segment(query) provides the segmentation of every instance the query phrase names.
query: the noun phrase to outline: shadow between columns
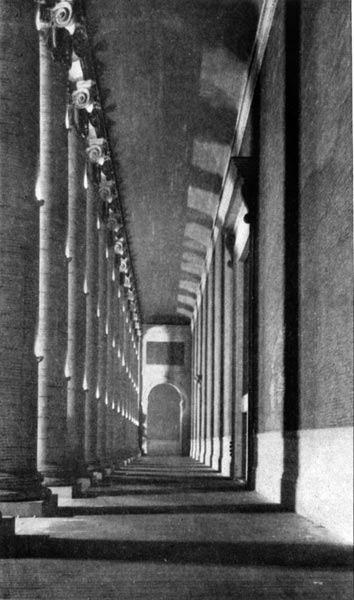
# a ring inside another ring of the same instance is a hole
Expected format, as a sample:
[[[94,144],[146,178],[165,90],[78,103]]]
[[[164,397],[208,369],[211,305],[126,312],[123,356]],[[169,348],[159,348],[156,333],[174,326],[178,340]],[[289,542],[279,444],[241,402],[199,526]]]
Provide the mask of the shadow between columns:
[[[53,538],[46,536],[26,536],[22,535],[9,540],[5,552],[5,558],[34,558],[76,560],[111,560],[127,562],[138,562],[142,561],[180,564],[241,565],[259,566],[264,565],[285,566],[302,569],[338,567],[350,569],[353,561],[351,546],[326,543],[298,543],[294,544],[274,542],[242,541],[236,543],[215,541],[209,542],[145,541],[141,540],[133,541],[120,540]]]

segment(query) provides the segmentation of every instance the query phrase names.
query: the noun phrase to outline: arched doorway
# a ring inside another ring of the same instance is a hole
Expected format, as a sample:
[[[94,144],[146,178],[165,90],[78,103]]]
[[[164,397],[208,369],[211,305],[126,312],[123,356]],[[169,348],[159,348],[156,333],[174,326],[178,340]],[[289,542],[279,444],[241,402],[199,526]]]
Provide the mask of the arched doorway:
[[[149,455],[182,455],[182,399],[180,394],[174,386],[168,383],[164,383],[155,386],[151,390],[148,397],[147,424],[147,450]]]

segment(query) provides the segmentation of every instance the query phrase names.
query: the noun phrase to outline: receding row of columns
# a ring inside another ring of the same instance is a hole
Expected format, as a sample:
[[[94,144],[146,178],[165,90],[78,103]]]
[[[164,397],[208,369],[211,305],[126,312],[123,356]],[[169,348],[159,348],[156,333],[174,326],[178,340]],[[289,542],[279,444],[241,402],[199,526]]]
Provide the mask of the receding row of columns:
[[[231,475],[232,451],[234,361],[233,353],[234,343],[234,284],[235,274],[227,251],[222,233],[218,232],[214,245],[213,252],[193,324],[193,337],[192,367],[193,381],[192,392],[191,455],[196,459],[227,475]]]
[[[98,469],[112,466],[138,453],[138,413],[140,354],[140,339],[130,310],[125,288],[106,223],[98,217],[98,190],[86,175],[86,155],[84,141],[65,121],[67,93],[67,70],[60,65],[53,63],[43,39],[39,42],[33,23],[33,6],[18,0],[0,0],[0,38],[2,47],[7,49],[0,64],[1,108],[5,118],[0,121],[0,181],[1,285],[0,308],[0,500],[25,500],[45,497],[41,481],[48,485],[66,485]]]

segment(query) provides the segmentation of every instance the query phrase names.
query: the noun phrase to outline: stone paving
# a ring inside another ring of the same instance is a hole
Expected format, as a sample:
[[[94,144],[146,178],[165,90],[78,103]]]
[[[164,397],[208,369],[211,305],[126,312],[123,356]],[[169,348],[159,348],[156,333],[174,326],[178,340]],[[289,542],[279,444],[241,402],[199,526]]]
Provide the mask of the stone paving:
[[[21,518],[16,521],[16,538],[7,549],[7,558],[0,559],[0,599],[102,600],[107,599],[131,600],[143,598],[160,600],[181,599],[300,599],[351,600],[353,596],[352,577],[352,549],[331,536],[326,530],[297,515],[282,511],[280,506],[269,502],[254,492],[245,491],[241,484],[232,482],[187,458],[142,458],[115,474],[109,487],[91,488],[83,498],[61,498],[57,517],[51,518]]]

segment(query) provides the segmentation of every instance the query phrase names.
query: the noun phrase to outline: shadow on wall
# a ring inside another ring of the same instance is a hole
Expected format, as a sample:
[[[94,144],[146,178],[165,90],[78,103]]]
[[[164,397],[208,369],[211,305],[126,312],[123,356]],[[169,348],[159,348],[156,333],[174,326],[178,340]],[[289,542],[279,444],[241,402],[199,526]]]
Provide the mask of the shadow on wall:
[[[281,500],[283,505],[289,509],[296,510],[296,493],[299,470],[299,455],[298,432],[300,421],[299,396],[300,392],[299,385],[299,202],[300,190],[299,186],[300,136],[300,47],[301,43],[300,32],[301,6],[299,2],[286,3],[285,20],[286,66],[285,93],[285,212],[284,216],[285,250],[284,268],[285,284],[284,312],[285,318],[284,368],[285,387],[283,417],[284,455],[284,467],[281,490]]]

